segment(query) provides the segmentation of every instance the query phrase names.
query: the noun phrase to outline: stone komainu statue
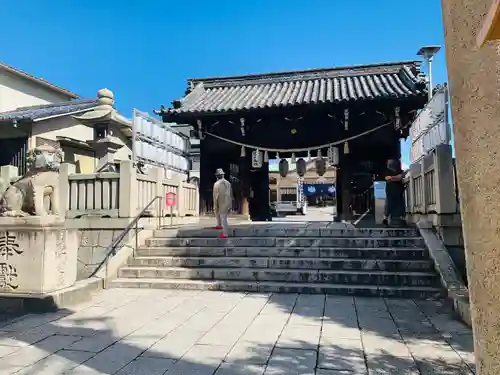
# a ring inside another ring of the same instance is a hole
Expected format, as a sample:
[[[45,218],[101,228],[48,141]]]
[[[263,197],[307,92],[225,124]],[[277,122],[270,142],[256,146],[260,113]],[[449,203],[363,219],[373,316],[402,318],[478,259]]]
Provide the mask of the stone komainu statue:
[[[62,151],[51,146],[40,146],[27,152],[27,167],[28,171],[25,175],[11,183],[4,193],[0,201],[0,216],[9,217],[42,216],[49,215],[60,215],[59,196],[59,168],[63,158]]]

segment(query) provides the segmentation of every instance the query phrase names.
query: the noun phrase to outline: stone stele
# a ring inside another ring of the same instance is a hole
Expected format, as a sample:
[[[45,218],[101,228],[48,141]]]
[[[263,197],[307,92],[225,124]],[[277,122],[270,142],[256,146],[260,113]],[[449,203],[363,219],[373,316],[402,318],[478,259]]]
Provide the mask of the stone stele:
[[[64,219],[54,215],[45,216],[17,217],[0,217],[0,295],[23,296],[41,296],[73,286],[76,281],[77,273],[77,250],[78,246],[77,231],[65,228]]]

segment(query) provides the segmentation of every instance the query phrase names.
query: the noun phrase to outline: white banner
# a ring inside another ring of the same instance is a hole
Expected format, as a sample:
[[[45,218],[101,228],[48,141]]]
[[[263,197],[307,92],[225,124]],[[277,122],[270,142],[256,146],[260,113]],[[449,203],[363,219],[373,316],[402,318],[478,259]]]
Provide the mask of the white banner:
[[[188,149],[188,137],[166,124],[157,119],[150,116],[146,113],[134,109],[132,117],[132,129],[133,133],[132,142],[132,154],[134,161],[141,161],[147,164],[163,167],[167,171],[174,170],[182,172],[187,172],[189,168]]]
[[[437,146],[441,144],[449,144],[450,140],[450,130],[448,118],[448,93],[447,86],[443,86],[440,90],[436,92],[432,98],[416,117],[410,128],[411,150],[411,163],[416,162]]]

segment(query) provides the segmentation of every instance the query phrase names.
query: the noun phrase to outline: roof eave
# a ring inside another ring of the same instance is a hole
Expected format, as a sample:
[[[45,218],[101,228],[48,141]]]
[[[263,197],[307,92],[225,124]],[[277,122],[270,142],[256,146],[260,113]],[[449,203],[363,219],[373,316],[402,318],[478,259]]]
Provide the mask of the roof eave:
[[[220,116],[226,116],[257,113],[268,110],[284,110],[303,107],[337,106],[340,108],[346,107],[354,103],[369,103],[392,101],[400,102],[410,100],[419,100],[421,99],[427,101],[427,94],[425,90],[422,90],[421,92],[403,97],[394,97],[390,96],[384,97],[379,97],[368,99],[347,100],[334,102],[329,102],[309,103],[296,105],[276,106],[252,108],[247,108],[219,111],[182,111],[171,109],[158,113],[163,118],[163,122],[167,120],[178,123],[184,120],[198,118]]]
[[[82,109],[71,112],[57,114],[43,117],[37,118],[33,118],[32,121],[36,123],[37,122],[44,121],[57,118],[66,116],[70,116],[85,112],[92,110],[97,107],[98,106],[84,109]]]
[[[187,81],[189,86],[188,90],[208,81],[233,81],[251,79],[257,79],[270,78],[291,75],[311,74],[325,72],[329,71],[334,72],[338,72],[354,70],[360,70],[373,68],[373,69],[393,66],[398,67],[412,65],[419,68],[422,63],[420,60],[407,60],[405,61],[389,62],[376,64],[356,65],[344,66],[333,68],[322,68],[298,70],[294,71],[274,72],[242,75],[226,76],[216,76],[201,78],[189,78]]]

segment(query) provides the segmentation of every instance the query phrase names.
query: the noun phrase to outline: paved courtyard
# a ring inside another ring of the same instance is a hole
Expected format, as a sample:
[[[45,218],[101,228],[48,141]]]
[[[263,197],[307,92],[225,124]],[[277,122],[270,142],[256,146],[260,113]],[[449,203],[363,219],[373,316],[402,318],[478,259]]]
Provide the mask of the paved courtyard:
[[[41,315],[28,315],[3,326],[0,332],[0,375],[12,374],[35,375],[77,374],[94,375],[100,374],[139,375],[181,374],[185,375],[278,374],[344,375],[365,374],[473,374],[472,336],[470,330],[450,316],[450,311],[439,302],[425,301],[377,299],[311,295],[261,295],[237,293],[132,289],[110,289],[95,295],[91,302],[67,311]]]

